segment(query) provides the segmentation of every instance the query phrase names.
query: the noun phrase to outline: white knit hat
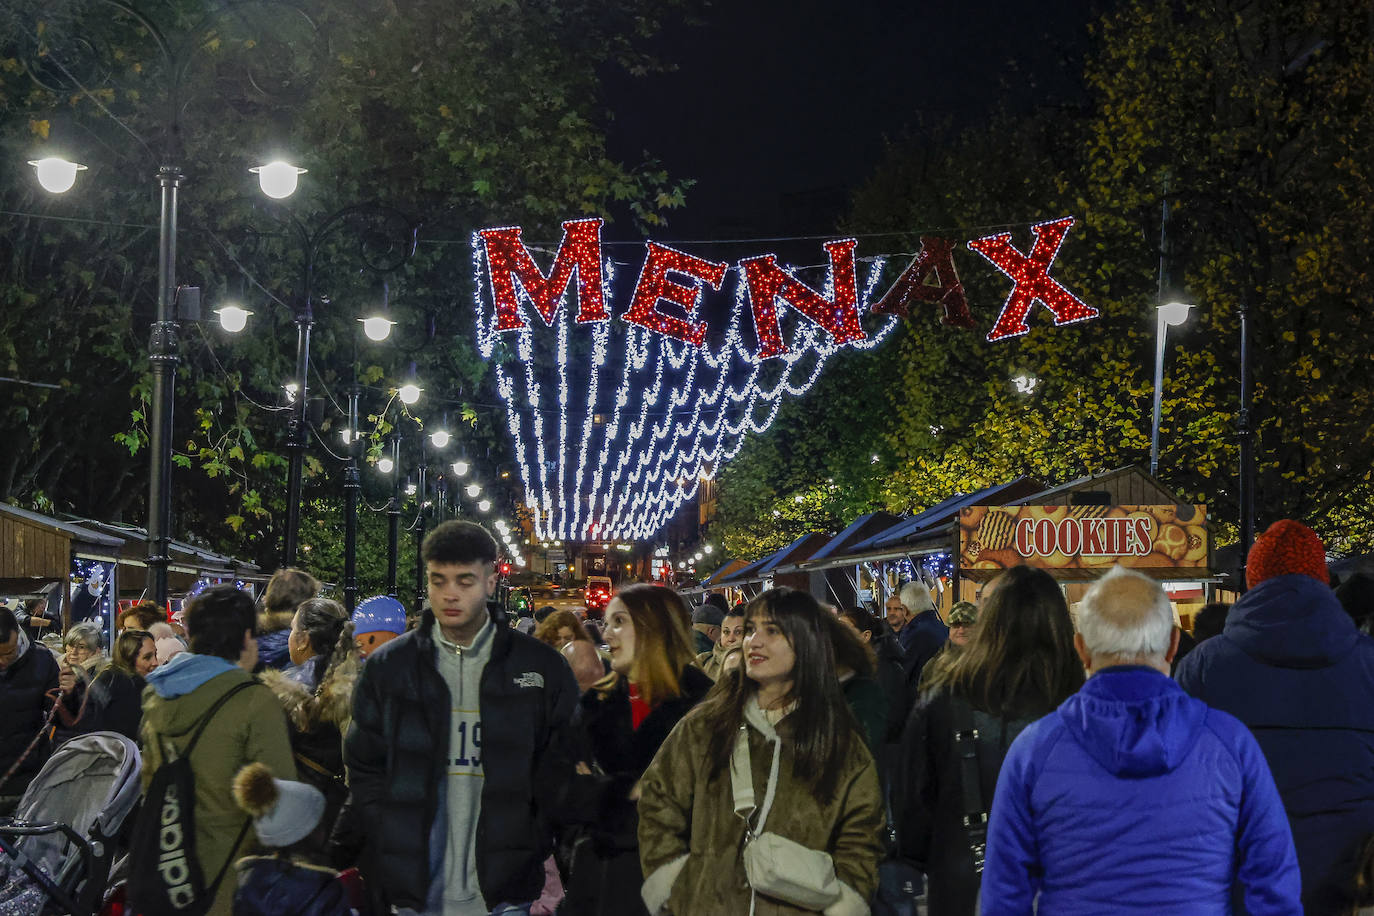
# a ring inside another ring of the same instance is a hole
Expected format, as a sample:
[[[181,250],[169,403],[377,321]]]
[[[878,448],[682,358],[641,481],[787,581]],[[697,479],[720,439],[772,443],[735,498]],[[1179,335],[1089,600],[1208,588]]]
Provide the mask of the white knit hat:
[[[319,790],[305,783],[275,779],[268,768],[260,763],[252,763],[240,770],[233,783],[233,795],[240,808],[253,817],[255,830],[261,843],[270,848],[288,847],[307,837],[319,823],[325,810],[325,798]]]

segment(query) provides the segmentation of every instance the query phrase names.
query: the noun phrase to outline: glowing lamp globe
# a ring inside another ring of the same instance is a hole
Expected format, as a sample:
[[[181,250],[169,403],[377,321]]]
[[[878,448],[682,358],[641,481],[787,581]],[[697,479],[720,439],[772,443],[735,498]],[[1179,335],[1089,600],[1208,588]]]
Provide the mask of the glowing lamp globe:
[[[465,489],[466,494],[471,498],[475,498],[479,496],[481,492],[481,485],[474,483],[468,485]]]
[[[703,548],[704,553],[708,555],[713,552],[713,546],[709,544],[705,544]]]
[[[40,185],[49,193],[64,193],[72,188],[78,171],[87,170],[86,166],[56,157],[49,157],[31,161],[28,164],[35,168]]]
[[[447,431],[442,430],[438,430],[431,434],[431,441],[434,447],[442,449],[448,445],[452,437]]]
[[[377,469],[383,473],[390,473],[394,467],[393,461],[389,458],[384,457],[377,460]]]
[[[407,405],[414,405],[419,399],[422,389],[418,386],[412,383],[408,383],[401,386],[398,390],[398,395],[401,401]]]
[[[248,317],[254,312],[232,305],[215,310],[222,328],[229,333],[238,333],[245,329]]]
[[[298,176],[308,171],[279,160],[264,165],[251,168],[250,172],[258,175],[261,190],[269,197],[275,199],[283,199],[290,196],[298,188]]]
[[[388,338],[391,330],[395,322],[380,316],[374,316],[363,319],[356,319],[362,324],[365,335],[373,341],[382,341]]]
[[[470,471],[470,466],[468,462],[464,460],[458,460],[451,465],[451,469],[456,476],[461,477],[465,476]]]
[[[1165,304],[1158,307],[1160,317],[1167,326],[1178,326],[1187,321],[1192,305],[1178,301]]]
[[[484,513],[490,510],[491,506],[491,501],[487,499],[483,499],[478,502],[477,507],[480,511]]]

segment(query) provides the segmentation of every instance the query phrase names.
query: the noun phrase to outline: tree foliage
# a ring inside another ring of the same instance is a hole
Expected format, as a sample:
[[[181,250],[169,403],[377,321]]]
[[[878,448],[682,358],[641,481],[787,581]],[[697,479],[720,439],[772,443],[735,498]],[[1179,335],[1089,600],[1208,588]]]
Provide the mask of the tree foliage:
[[[0,52],[0,149],[14,163],[57,147],[91,167],[67,195],[48,196],[17,166],[0,183],[6,231],[0,237],[0,375],[59,384],[57,389],[10,386],[0,414],[0,499],[109,519],[144,517],[150,384],[144,352],[157,294],[157,166],[171,161],[187,174],[181,197],[178,281],[203,288],[207,310],[239,298],[254,314],[247,332],[231,339],[209,324],[183,324],[175,419],[175,532],[273,566],[285,513],[285,382],[294,375],[295,317],[309,291],[313,308],[310,395],[323,401],[307,456],[302,542],[322,523],[338,539],[344,405],[357,373],[366,431],[377,435],[447,422],[491,486],[507,456],[502,418],[472,335],[470,233],[484,224],[522,222],[533,239],[553,237],[567,214],[603,214],[642,226],[661,224],[685,190],[653,162],[622,164],[607,156],[599,81],[610,66],[641,72],[660,64],[645,53],[646,40],[682,14],[687,3],[657,4],[652,11],[626,0],[515,4],[490,0],[289,4],[170,0],[135,6],[109,0],[30,0],[5,7],[6,39]],[[270,204],[246,169],[280,155],[309,170],[293,198]],[[356,320],[386,305],[397,325],[388,344],[361,341]],[[410,419],[393,396],[413,366],[426,397]],[[364,468],[365,495],[376,505],[389,494],[389,482]],[[514,510],[515,493],[491,493],[500,511]],[[367,209],[328,219],[353,204],[386,204]]]
[[[1374,295],[1369,249],[1374,46],[1367,4],[1354,0],[1167,2],[1129,0],[1095,24],[1083,104],[996,118],[954,137],[940,133],[894,147],[884,165],[858,193],[848,229],[869,232],[925,232],[968,238],[1002,227],[1021,231],[1014,243],[1029,250],[1028,223],[1071,213],[1079,217],[1051,274],[1102,312],[1097,321],[1054,329],[1038,305],[1026,337],[990,344],[982,339],[1007,291],[1007,280],[970,252],[958,261],[981,334],[940,329],[934,310],[911,317],[906,334],[887,346],[897,353],[897,386],[852,376],[854,397],[891,402],[878,425],[853,423],[844,434],[887,449],[884,485],[874,497],[859,490],[861,508],[920,509],[949,496],[1028,474],[1054,482],[1148,459],[1157,306],[1163,294],[1196,304],[1190,324],[1169,332],[1162,396],[1160,477],[1185,497],[1209,503],[1216,519],[1236,519],[1239,310],[1245,302],[1252,318],[1260,525],[1287,515],[1311,521],[1337,552],[1374,547],[1370,397],[1371,331],[1368,303]],[[727,542],[767,526],[770,507],[759,497],[779,479],[801,492],[837,475],[835,469],[804,457],[831,436],[824,392],[797,406],[814,423],[780,428],[749,446],[735,463],[773,468],[770,477],[725,474],[721,498],[765,511],[723,513]],[[1164,290],[1159,287],[1161,211],[1169,203]],[[830,528],[853,515],[808,518],[796,528]],[[1040,379],[1032,394],[1019,393],[1009,380],[1022,372]],[[800,458],[778,470],[779,455]]]

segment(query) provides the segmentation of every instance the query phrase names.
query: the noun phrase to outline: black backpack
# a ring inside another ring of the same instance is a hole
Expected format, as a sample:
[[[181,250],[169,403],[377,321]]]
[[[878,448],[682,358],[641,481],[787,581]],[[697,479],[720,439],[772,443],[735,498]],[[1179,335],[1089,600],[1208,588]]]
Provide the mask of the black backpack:
[[[206,727],[223,705],[237,693],[256,682],[248,681],[234,686],[214,703],[197,725],[184,751],[157,768],[145,794],[130,840],[130,861],[132,866],[126,889],[130,911],[141,916],[203,916],[208,910],[239,846],[251,824],[251,818],[247,819],[232,847],[228,858],[207,888],[196,856],[194,811],[196,780],[189,758]]]

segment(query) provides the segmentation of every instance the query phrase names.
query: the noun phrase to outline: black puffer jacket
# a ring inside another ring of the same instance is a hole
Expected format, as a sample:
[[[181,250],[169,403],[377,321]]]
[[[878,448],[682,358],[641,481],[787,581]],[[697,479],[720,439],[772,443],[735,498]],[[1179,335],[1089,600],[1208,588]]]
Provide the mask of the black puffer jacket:
[[[628,914],[642,914],[646,912],[637,890],[643,882],[638,853],[638,821],[636,804],[627,797],[677,723],[705,696],[714,683],[699,667],[687,666],[679,677],[683,695],[661,702],[634,729],[627,681],[620,680],[610,692],[589,689],[581,699],[581,711],[592,757],[602,773],[577,778],[575,789],[561,810],[562,820],[583,824],[582,837],[575,852],[565,901],[558,912],[570,916]]]
[[[476,829],[478,882],[488,907],[537,899],[544,884],[543,863],[553,849],[550,812],[565,801],[575,767],[575,750],[581,743],[576,722],[578,689],[569,666],[553,648],[506,626],[497,613],[490,660],[482,672],[479,702],[483,727],[481,811]],[[382,647],[366,662],[354,693],[353,718],[344,747],[353,806],[368,833],[369,856],[390,905],[424,911],[431,878],[430,834],[438,810],[440,781],[446,779],[450,731],[450,694],[436,663],[432,613],[426,610],[419,627]]]
[[[31,643],[26,651],[0,674],[0,731],[0,776],[7,772],[34,739],[45,720],[51,704],[47,697],[48,692],[57,690],[59,669],[53,655],[40,644]],[[46,761],[50,752],[49,740],[41,740],[6,784],[0,787],[0,796],[20,796]]]

